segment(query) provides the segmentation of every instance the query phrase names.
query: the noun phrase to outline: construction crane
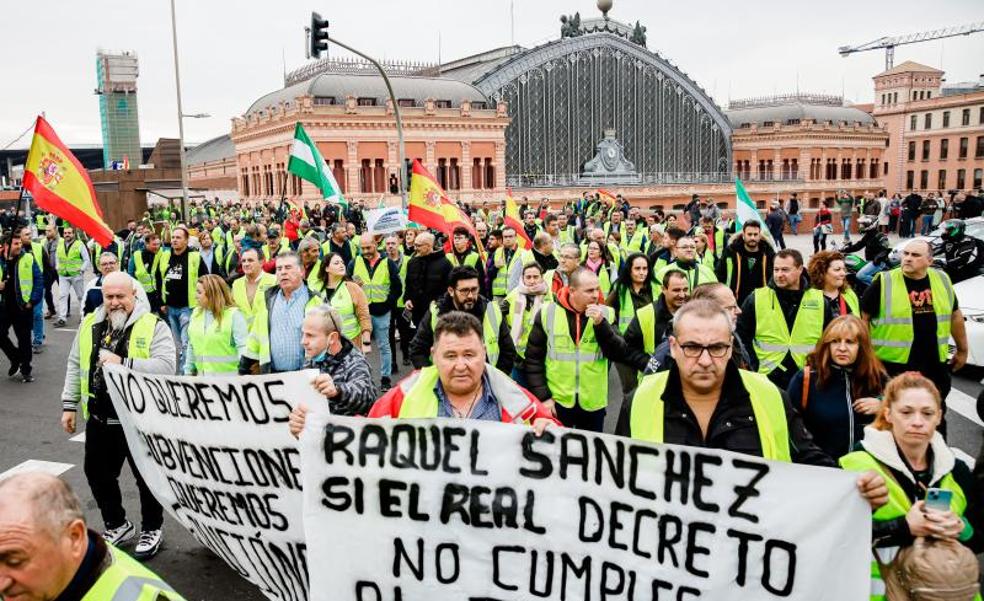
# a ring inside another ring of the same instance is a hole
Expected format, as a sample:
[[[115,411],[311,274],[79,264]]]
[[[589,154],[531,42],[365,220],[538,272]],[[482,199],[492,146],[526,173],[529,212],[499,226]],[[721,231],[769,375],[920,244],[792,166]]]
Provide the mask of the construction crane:
[[[845,57],[854,53],[872,50],[885,49],[885,70],[892,69],[894,62],[894,51],[897,46],[970,34],[984,31],[984,20],[970,24],[892,37],[883,37],[867,43],[855,46],[842,46],[838,48],[839,54]]]

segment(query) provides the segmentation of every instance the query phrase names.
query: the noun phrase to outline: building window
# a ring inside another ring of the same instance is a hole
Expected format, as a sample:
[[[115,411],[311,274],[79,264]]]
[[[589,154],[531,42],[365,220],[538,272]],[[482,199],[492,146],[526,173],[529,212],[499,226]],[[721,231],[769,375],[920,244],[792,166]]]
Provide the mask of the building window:
[[[414,107],[415,103],[414,99],[401,98],[397,100],[398,106],[402,108],[405,107]]]
[[[962,109],[961,126],[970,126],[970,109]]]
[[[981,106],[979,112],[979,124],[984,125],[984,106]]]
[[[373,189],[372,166],[371,159],[362,159],[359,175],[360,188],[360,192],[367,193],[372,193]]]
[[[491,189],[495,188],[495,168],[493,162],[491,158],[485,158],[485,189]]]
[[[460,169],[457,158],[451,158],[449,162],[448,185],[448,189],[454,190],[458,190],[461,188],[460,183]]]
[[[474,110],[483,110],[489,108],[486,102],[482,101],[471,101],[471,108]]]
[[[786,125],[798,125],[802,122],[801,121],[800,119],[790,119],[786,120]]]
[[[906,173],[906,190],[913,190],[914,180],[914,171],[908,170]]]
[[[241,180],[242,196],[246,197],[250,196],[250,190],[248,170],[244,167],[241,171]]]
[[[336,98],[333,96],[316,96],[314,100],[314,105],[336,105]]]
[[[770,180],[774,180],[774,166],[772,160],[766,160],[766,179]]]
[[[773,121],[764,121],[762,124],[763,127],[773,127],[775,124],[775,122]]]
[[[343,194],[348,191],[347,184],[347,180],[344,168],[344,161],[341,159],[337,159],[333,161],[332,171],[340,188],[340,190]]]
[[[959,141],[958,159],[966,159],[968,152],[969,137],[961,137]]]
[[[473,158],[472,171],[472,175],[471,180],[473,189],[483,189],[483,179],[482,158]]]
[[[438,171],[437,176],[438,182],[441,187],[446,190],[448,187],[448,167],[446,158],[439,158],[438,161]]]
[[[910,131],[915,131],[917,128],[917,116],[913,114],[910,118]]]
[[[887,161],[883,163],[883,176],[887,176],[889,172],[889,164]]]
[[[856,160],[855,171],[855,179],[864,179],[866,173],[865,166],[865,159],[860,158]]]
[[[926,91],[926,99],[930,99],[931,97],[932,92],[930,91]]]
[[[922,143],[922,161],[928,161],[930,157],[930,140],[924,140]]]
[[[899,93],[895,92],[892,94],[893,98],[892,103],[895,104],[898,102],[898,94]]]
[[[875,179],[878,177],[879,169],[879,159],[873,158],[869,166],[869,179]]]
[[[377,99],[373,97],[361,97],[357,99],[357,106],[377,106]]]
[[[927,129],[931,129],[932,125],[932,113],[926,113],[924,117],[924,128]]]
[[[790,171],[791,179],[798,179],[798,159],[794,158],[790,162]]]
[[[928,187],[928,180],[929,174],[928,170],[920,170],[920,189],[925,191]]]
[[[965,169],[957,169],[956,189],[961,190],[964,188],[965,182],[966,173]]]
[[[908,146],[908,161],[914,161],[916,152],[916,145],[915,141],[909,141]]]
[[[946,189],[946,170],[942,169],[938,171],[938,177],[937,186],[938,190],[942,191]]]
[[[841,179],[847,180],[852,179],[852,167],[850,159],[842,159],[841,168]]]
[[[433,105],[437,108],[442,109],[447,109],[451,108],[451,100],[435,100]]]
[[[973,189],[981,189],[983,183],[981,179],[984,179],[984,169],[979,168],[974,170],[973,175]]]
[[[947,160],[948,156],[948,148],[949,140],[944,138],[940,140],[940,160]]]
[[[976,159],[984,158],[984,136],[979,136],[976,138],[975,155]]]

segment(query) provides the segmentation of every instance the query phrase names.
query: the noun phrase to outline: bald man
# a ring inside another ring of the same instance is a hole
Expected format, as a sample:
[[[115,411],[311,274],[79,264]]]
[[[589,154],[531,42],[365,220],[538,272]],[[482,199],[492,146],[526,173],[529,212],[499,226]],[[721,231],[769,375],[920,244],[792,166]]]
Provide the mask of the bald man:
[[[413,324],[418,325],[432,302],[438,300],[445,294],[452,265],[443,252],[435,252],[435,237],[430,233],[425,231],[416,235],[413,240],[414,254],[408,261],[405,282],[405,307],[411,311]]]
[[[138,599],[149,601],[183,601],[183,597],[152,572],[108,543],[98,534],[88,529],[78,498],[65,482],[53,476],[36,471],[14,475],[0,482],[0,598],[30,601],[90,599]],[[137,591],[128,591],[136,582],[141,586]]]
[[[403,291],[398,267],[393,261],[380,255],[377,242],[371,233],[363,233],[360,238],[359,246],[360,254],[350,261],[347,269],[355,281],[361,285],[367,297],[372,324],[372,338],[380,354],[381,391],[385,392],[391,387],[392,365],[393,365],[389,337],[391,313]]]
[[[119,544],[133,538],[137,532],[126,516],[118,480],[124,461],[128,462],[135,477],[140,495],[142,518],[142,532],[134,554],[139,559],[150,558],[159,551],[162,540],[163,509],[147,487],[135,466],[116,412],[111,401],[102,368],[106,364],[122,364],[136,371],[164,375],[174,375],[176,367],[176,348],[167,324],[151,312],[145,296],[138,296],[139,283],[128,274],[117,271],[104,276],[102,285],[103,305],[83,318],[70,351],[62,396],[63,408],[61,423],[67,434],[75,433],[78,411],[87,420],[85,445],[84,472],[104,521],[106,530],[103,536],[112,544]]]

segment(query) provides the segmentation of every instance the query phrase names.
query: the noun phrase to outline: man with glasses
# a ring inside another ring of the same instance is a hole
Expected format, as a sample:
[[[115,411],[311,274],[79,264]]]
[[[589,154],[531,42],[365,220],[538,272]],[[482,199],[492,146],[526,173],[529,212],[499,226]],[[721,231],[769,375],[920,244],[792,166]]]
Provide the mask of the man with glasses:
[[[548,295],[556,295],[560,289],[568,286],[570,275],[579,267],[580,257],[580,248],[573,242],[564,243],[560,250],[558,260],[558,265],[549,282]]]
[[[410,344],[411,361],[416,369],[432,365],[431,353],[434,341],[433,329],[440,316],[453,311],[461,311],[472,315],[481,321],[483,329],[483,338],[489,363],[507,374],[511,373],[516,356],[515,346],[511,337],[509,328],[503,317],[499,303],[489,301],[480,294],[480,285],[477,271],[471,267],[461,266],[452,269],[448,277],[447,293],[439,300],[432,302],[418,326],[416,334]]]
[[[88,284],[83,297],[83,316],[93,312],[103,304],[103,298],[102,287],[103,279],[109,274],[115,272],[120,271],[120,265],[117,255],[111,252],[107,251],[98,256],[98,267],[99,275]]]
[[[380,354],[381,391],[385,392],[391,387],[392,359],[389,336],[391,313],[402,293],[402,286],[397,266],[390,260],[380,255],[376,241],[370,233],[364,233],[360,238],[360,256],[355,257],[348,265],[348,270],[356,282],[362,286],[367,298],[372,325],[372,337]]]
[[[687,279],[688,287],[692,289],[701,284],[714,282],[718,281],[711,267],[698,262],[696,256],[696,244],[694,238],[689,236],[684,236],[678,239],[672,250],[673,260],[654,273],[656,281],[661,282],[668,271],[675,270],[683,273]]]

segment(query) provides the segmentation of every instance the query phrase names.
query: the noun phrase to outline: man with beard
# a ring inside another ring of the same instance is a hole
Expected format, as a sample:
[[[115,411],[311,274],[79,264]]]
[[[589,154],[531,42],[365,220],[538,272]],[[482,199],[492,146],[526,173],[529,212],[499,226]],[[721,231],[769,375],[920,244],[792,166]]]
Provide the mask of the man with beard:
[[[774,252],[770,245],[762,241],[761,232],[761,224],[755,220],[749,220],[743,224],[740,236],[736,237],[726,248],[716,266],[716,276],[719,281],[729,286],[740,304],[757,288],[765,287],[768,283],[772,268]]]
[[[176,348],[168,325],[150,311],[147,303],[137,299],[137,281],[121,271],[105,275],[103,282],[103,305],[82,320],[68,357],[66,377],[61,397],[63,403],[62,426],[67,433],[75,434],[78,411],[86,422],[84,472],[102,516],[106,530],[103,536],[108,543],[116,545],[133,538],[136,532],[133,524],[127,519],[118,480],[124,461],[129,463],[139,490],[142,516],[142,531],[133,555],[139,560],[149,559],[159,551],[162,541],[163,509],[153,496],[135,466],[117,415],[110,398],[102,366],[108,364],[121,364],[135,371],[163,375],[174,375],[176,366]]]
[[[490,301],[480,295],[480,285],[477,271],[469,267],[461,266],[453,268],[448,276],[447,293],[440,299],[432,302],[418,325],[417,332],[410,344],[411,360],[415,368],[423,368],[432,364],[431,351],[434,341],[434,327],[439,317],[452,311],[461,311],[471,314],[481,321],[483,329],[483,339],[488,357],[488,362],[507,374],[511,372],[516,356],[515,346],[510,335],[510,328],[503,318],[499,303]]]

